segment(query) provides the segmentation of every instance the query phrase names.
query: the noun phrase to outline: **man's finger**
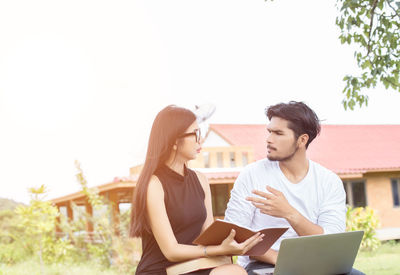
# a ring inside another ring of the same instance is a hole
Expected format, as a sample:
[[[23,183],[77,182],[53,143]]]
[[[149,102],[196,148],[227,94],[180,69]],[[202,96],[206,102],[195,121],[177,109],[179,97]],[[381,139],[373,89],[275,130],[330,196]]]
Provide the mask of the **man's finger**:
[[[279,191],[280,190],[275,189],[268,185],[267,184],[266,188],[268,191],[275,195],[279,195],[283,193]]]
[[[271,206],[269,206],[261,204],[257,204],[252,202],[252,203],[254,206],[255,207],[259,209],[261,213],[271,215],[269,213],[271,212],[269,211],[273,211],[272,210]]]
[[[267,207],[263,204],[259,204],[252,202],[253,206],[259,209],[264,209]]]
[[[258,190],[253,190],[252,193],[265,198],[268,199],[272,199],[276,196],[275,195],[266,193]]]
[[[269,202],[267,199],[262,199],[254,197],[246,197],[246,200],[256,203],[265,205],[270,203]]]
[[[267,205],[263,205],[252,203],[256,208],[260,209],[260,211],[268,211],[272,210],[271,206]]]

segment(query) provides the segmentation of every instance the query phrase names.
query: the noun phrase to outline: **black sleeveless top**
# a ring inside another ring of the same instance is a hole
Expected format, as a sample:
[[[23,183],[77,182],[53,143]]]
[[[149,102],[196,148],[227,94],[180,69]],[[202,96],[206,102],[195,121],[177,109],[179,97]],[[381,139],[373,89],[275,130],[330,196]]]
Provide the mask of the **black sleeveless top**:
[[[197,176],[194,171],[184,167],[184,177],[164,165],[156,170],[155,174],[161,182],[164,192],[164,201],[168,217],[174,234],[179,244],[185,244],[192,245],[192,241],[200,234],[203,225],[206,219],[206,210],[204,202],[205,194]],[[153,235],[147,233],[142,236],[142,257],[137,267],[136,274],[150,274],[154,275],[159,274],[165,275],[167,267],[176,263],[168,261],[162,253]]]

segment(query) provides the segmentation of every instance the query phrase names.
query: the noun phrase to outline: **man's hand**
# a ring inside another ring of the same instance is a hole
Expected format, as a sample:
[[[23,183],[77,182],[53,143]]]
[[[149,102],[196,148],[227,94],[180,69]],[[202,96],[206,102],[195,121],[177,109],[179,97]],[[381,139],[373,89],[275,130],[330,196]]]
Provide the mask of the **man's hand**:
[[[271,194],[266,193],[258,190],[253,190],[252,193],[263,198],[247,197],[246,200],[251,201],[253,205],[259,209],[261,213],[276,217],[288,219],[297,213],[297,210],[291,206],[283,194],[283,193],[269,186],[265,187]]]
[[[266,188],[271,194],[256,190],[251,191],[262,198],[251,197],[247,197],[246,200],[251,201],[253,205],[259,209],[261,213],[280,218],[286,219],[296,232],[300,236],[320,234],[325,233],[322,227],[318,225],[313,223],[306,218],[299,212],[293,207],[291,206],[285,197],[282,192],[271,187],[267,186]]]

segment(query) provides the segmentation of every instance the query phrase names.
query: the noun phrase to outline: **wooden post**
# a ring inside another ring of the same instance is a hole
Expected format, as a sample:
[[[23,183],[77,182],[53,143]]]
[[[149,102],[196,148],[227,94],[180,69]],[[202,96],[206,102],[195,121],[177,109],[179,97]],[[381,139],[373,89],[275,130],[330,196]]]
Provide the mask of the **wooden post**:
[[[119,235],[119,221],[120,223],[119,217],[120,213],[119,208],[119,201],[118,194],[115,192],[109,192],[109,198],[111,210],[111,215],[112,221],[114,228],[116,234]]]
[[[69,221],[72,221],[73,219],[73,210],[71,206],[71,202],[69,200],[66,205],[67,211],[67,216]]]
[[[91,219],[93,216],[93,209],[91,205],[87,200],[85,203],[85,208],[86,212],[90,217]],[[86,223],[86,230],[90,236],[93,231],[93,222],[92,224],[91,220],[87,220]]]

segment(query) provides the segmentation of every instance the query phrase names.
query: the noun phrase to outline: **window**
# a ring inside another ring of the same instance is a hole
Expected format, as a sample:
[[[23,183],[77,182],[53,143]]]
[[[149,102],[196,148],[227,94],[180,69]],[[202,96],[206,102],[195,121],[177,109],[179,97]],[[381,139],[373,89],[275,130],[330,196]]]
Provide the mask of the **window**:
[[[94,219],[99,218],[103,216],[104,215],[106,215],[109,210],[109,209],[108,205],[102,205],[98,207],[96,207],[93,209],[93,213],[92,215]]]
[[[391,180],[392,192],[393,200],[393,204],[395,207],[399,207],[400,205],[400,192],[399,194],[400,186],[400,179],[393,179]]]
[[[213,212],[214,216],[224,216],[227,205],[229,198],[229,189],[228,184],[213,184],[212,186],[211,184],[212,204]]]
[[[246,166],[248,163],[248,153],[246,152],[242,152],[242,166]]]
[[[230,158],[230,165],[231,167],[235,167],[236,165],[235,156],[235,152],[229,152]]]
[[[359,181],[351,181],[343,182],[345,191],[346,191],[346,203],[353,207],[365,207],[367,204],[366,199],[365,182],[361,180]]]
[[[68,215],[67,211],[67,207],[65,206],[60,206],[59,209],[60,214],[64,216],[65,217],[69,216]]]
[[[210,168],[210,152],[203,152],[204,166],[206,168]]]
[[[85,218],[86,209],[85,205],[75,205],[73,208],[73,220],[76,221],[84,220]]]
[[[222,166],[223,168],[223,153],[221,152],[217,152],[217,167],[221,168]]]
[[[128,211],[130,211],[131,207],[131,203],[119,203],[118,206],[120,213]]]

